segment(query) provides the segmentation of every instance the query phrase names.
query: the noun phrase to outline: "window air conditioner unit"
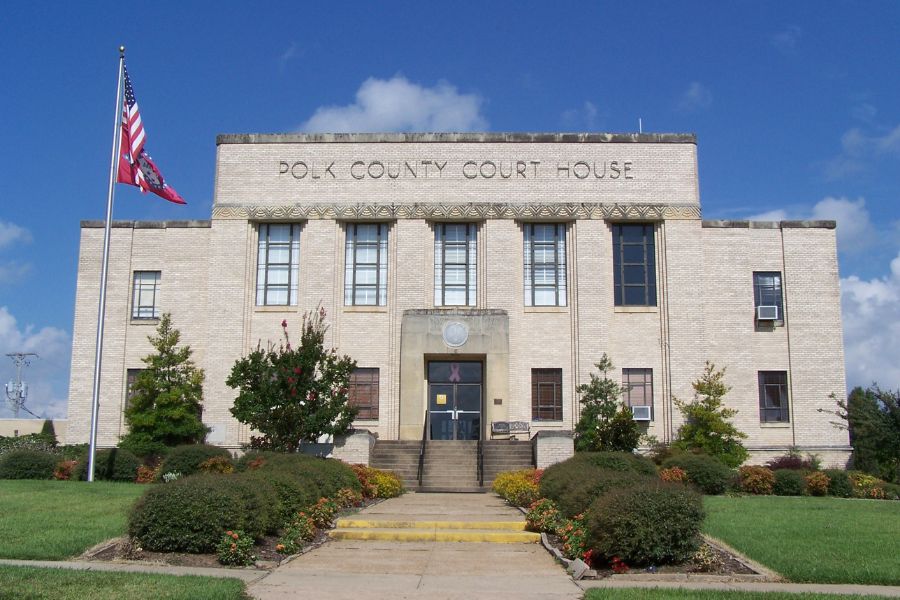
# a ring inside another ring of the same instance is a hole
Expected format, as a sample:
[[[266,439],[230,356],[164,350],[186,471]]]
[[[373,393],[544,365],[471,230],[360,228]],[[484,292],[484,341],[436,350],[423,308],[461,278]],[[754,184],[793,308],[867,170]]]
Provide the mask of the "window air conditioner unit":
[[[762,306],[757,306],[757,321],[774,321],[778,320],[779,316],[778,312],[778,306],[773,305],[771,306]]]
[[[636,421],[651,421],[651,406],[632,406],[631,408],[633,415],[633,419]]]

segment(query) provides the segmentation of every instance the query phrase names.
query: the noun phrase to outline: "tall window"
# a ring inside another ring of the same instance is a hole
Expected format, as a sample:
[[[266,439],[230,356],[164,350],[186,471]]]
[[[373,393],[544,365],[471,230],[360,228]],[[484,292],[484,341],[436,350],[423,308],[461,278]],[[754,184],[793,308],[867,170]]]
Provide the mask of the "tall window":
[[[124,408],[127,410],[130,407],[135,394],[134,387],[137,381],[138,375],[145,369],[141,369],[127,369],[126,374],[126,385],[125,404]]]
[[[347,225],[345,256],[345,305],[386,305],[387,281],[387,224],[364,224],[352,223]]]
[[[256,304],[260,306],[267,305],[297,305],[299,268],[300,232],[300,224],[260,224],[259,229],[257,268],[257,285]]]
[[[132,319],[155,319],[159,318],[159,308],[158,303],[161,278],[161,271],[134,271],[133,282],[133,291],[132,314]]]
[[[623,400],[625,404],[630,407],[639,406],[653,406],[653,398],[652,369],[636,368],[623,368],[622,373],[622,383],[624,390]]]
[[[435,296],[434,300],[435,306],[476,306],[476,225],[471,223],[462,224],[448,223],[436,223],[435,228]]]
[[[377,420],[379,408],[379,368],[356,368],[351,374],[349,386],[350,405],[358,408],[357,419],[362,420]]]
[[[753,272],[755,306],[776,306],[778,310],[778,315],[776,321],[783,323],[784,315],[783,309],[782,278],[780,272]]]
[[[656,306],[654,224],[613,224],[613,236],[614,292],[616,306]]]
[[[563,417],[562,412],[562,369],[532,369],[532,420],[561,421]]]
[[[760,414],[760,422],[789,422],[787,371],[758,371]]]
[[[524,280],[525,306],[566,306],[566,226],[562,224],[524,224]]]

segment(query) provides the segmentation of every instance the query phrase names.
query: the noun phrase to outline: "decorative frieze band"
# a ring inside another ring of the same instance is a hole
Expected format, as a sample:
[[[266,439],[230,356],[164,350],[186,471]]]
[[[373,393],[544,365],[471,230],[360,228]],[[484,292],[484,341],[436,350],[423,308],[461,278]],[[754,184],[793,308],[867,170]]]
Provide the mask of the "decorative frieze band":
[[[457,220],[512,219],[521,220],[572,220],[587,219],[610,220],[648,220],[701,219],[701,211],[699,205],[647,204],[569,203],[525,204],[493,203],[455,203],[401,204],[353,204],[318,203],[298,205],[266,206],[220,204],[213,206],[213,219],[234,219],[258,221],[328,219],[343,220],[387,220],[402,219]]]

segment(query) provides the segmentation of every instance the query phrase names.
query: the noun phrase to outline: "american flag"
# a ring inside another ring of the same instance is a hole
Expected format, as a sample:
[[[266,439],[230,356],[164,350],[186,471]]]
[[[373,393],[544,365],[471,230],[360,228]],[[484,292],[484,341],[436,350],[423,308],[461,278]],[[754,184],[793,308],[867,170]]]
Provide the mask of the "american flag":
[[[143,149],[145,140],[145,134],[138,106],[128,72],[127,67],[123,65],[125,89],[123,111],[123,136],[122,141],[124,157],[134,166]],[[146,191],[147,187],[141,168],[132,168],[134,179],[133,184]]]

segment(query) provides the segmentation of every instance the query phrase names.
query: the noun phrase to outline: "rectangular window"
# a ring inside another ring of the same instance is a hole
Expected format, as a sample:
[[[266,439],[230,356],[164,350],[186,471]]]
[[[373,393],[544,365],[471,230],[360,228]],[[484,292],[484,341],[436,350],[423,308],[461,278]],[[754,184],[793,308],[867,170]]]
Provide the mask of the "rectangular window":
[[[789,422],[787,371],[758,371],[760,418],[760,422]]]
[[[655,255],[654,224],[614,224],[612,228],[613,238],[613,253],[615,306],[656,306]]]
[[[126,385],[125,404],[124,408],[127,410],[131,405],[132,400],[134,397],[134,386],[139,375],[144,369],[127,369],[126,374]]]
[[[524,280],[525,306],[563,306],[567,305],[566,292],[566,226],[562,224],[524,224]]]
[[[361,420],[377,420],[379,409],[379,368],[356,368],[351,374],[349,388],[350,405],[358,408],[356,419]]]
[[[532,369],[532,419],[538,421],[561,421],[563,417],[562,412],[562,369]]]
[[[256,302],[257,306],[278,305],[297,305],[298,291],[300,239],[300,224],[260,224],[259,229],[257,269],[257,285]]]
[[[159,318],[159,308],[158,304],[161,279],[161,271],[134,271],[133,288],[132,319],[155,319]]]
[[[783,309],[782,278],[780,272],[753,272],[754,295],[755,307],[766,306],[773,306],[777,307],[777,317],[774,321],[779,324],[783,324],[784,314]]]
[[[387,224],[368,224],[352,223],[347,225],[345,256],[345,305],[359,305],[382,306],[386,305],[387,282]]]
[[[476,278],[477,274],[476,263],[476,225],[472,223],[459,224],[451,223],[436,223],[435,228],[435,295],[434,302],[435,306],[476,306]]]
[[[653,396],[652,369],[636,368],[623,368],[622,373],[622,385],[624,389],[623,400],[625,404],[630,407],[639,406],[650,406],[652,416]]]

